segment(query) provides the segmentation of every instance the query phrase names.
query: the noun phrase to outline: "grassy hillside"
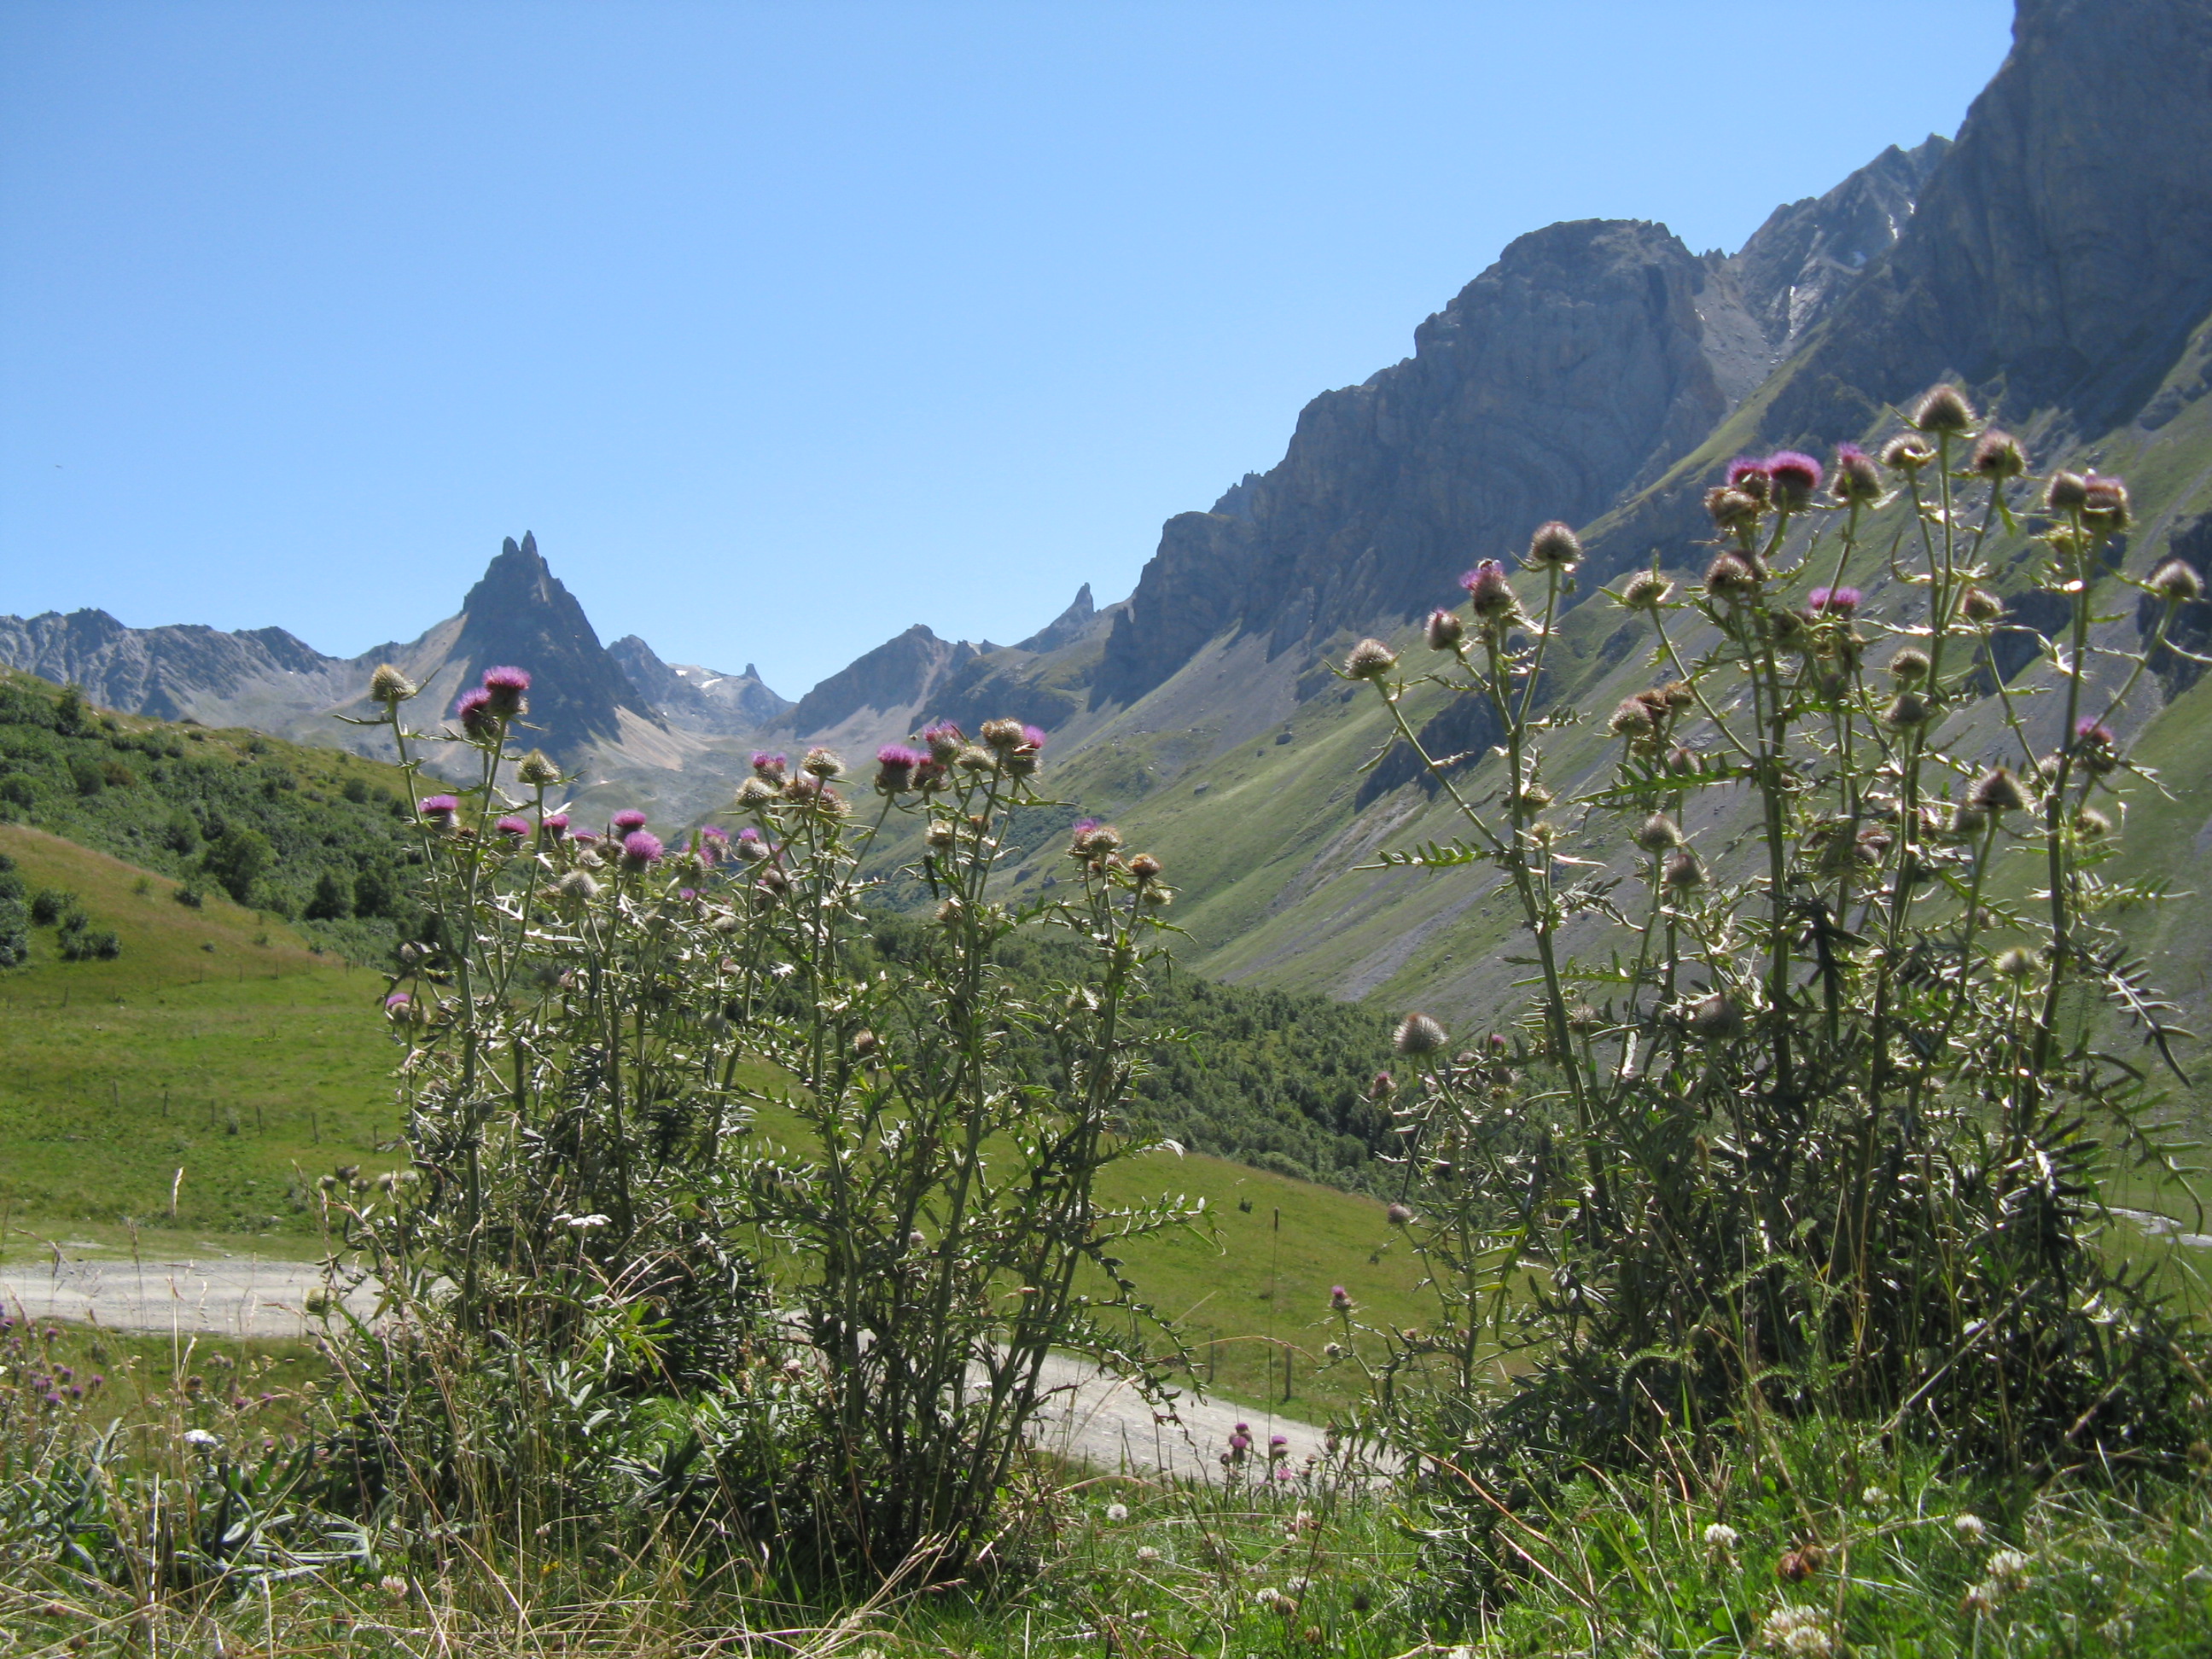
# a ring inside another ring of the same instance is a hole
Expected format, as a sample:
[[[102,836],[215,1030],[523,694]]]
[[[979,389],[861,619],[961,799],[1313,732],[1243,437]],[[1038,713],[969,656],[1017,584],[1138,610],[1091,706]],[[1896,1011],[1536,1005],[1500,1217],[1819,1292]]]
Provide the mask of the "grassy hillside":
[[[0,846],[27,886],[70,891],[96,930],[113,929],[122,948],[114,960],[63,961],[53,927],[32,927],[28,963],[0,974],[0,1198],[18,1226],[125,1222],[219,1234],[310,1235],[314,1179],[343,1163],[380,1166],[378,1148],[400,1127],[387,1074],[397,1056],[374,1012],[382,979],[318,949],[295,930],[210,893],[198,909],[176,902],[177,882],[29,827],[0,824]],[[172,1224],[169,1202],[178,1169],[185,1171]]]
[[[329,749],[308,748],[245,731],[224,731],[99,711],[71,691],[13,671],[0,671],[0,822],[28,823],[179,879],[194,892],[215,893],[304,926],[316,940],[365,961],[381,956],[404,905],[408,849],[399,832],[408,808],[404,777],[396,768]]]

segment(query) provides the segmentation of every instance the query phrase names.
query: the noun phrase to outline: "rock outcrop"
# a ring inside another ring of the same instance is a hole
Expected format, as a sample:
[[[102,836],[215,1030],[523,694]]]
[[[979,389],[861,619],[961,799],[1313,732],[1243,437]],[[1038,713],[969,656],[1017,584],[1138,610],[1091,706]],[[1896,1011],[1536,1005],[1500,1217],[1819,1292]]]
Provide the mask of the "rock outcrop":
[[[690,730],[720,734],[744,734],[775,725],[794,705],[767,687],[751,663],[737,675],[695,665],[672,665],[660,659],[642,638],[629,635],[608,646],[608,653],[655,711],[671,724]]]
[[[927,625],[918,624],[870,651],[809,690],[789,712],[788,726],[798,736],[850,742],[906,731],[929,696],[951,672],[979,653],[973,643],[940,640]]]

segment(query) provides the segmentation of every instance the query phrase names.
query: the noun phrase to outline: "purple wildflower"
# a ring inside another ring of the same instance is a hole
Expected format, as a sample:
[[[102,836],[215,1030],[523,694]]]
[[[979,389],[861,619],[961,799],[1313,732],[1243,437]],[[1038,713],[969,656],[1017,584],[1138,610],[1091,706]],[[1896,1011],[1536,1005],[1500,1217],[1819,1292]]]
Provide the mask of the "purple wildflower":
[[[527,711],[526,695],[531,687],[532,677],[526,671],[516,666],[506,665],[487,669],[482,678],[482,689],[486,692],[490,714],[503,719],[514,718]]]
[[[611,821],[611,826],[617,836],[625,836],[631,832],[644,828],[647,822],[647,815],[641,811],[633,808],[622,810],[614,814]]]
[[[1332,1309],[1339,1312],[1348,1311],[1352,1305],[1352,1298],[1346,1288],[1342,1284],[1332,1286],[1330,1298]]]
[[[1854,615],[1862,602],[1863,595],[1859,590],[1846,586],[1814,588],[1808,596],[1808,609],[1814,613],[1847,618]]]
[[[1727,486],[1763,504],[1771,495],[1771,481],[1765,462],[1748,458],[1740,458],[1730,465],[1727,477]]]
[[[2076,739],[2087,746],[2111,747],[2117,743],[2116,734],[2094,717],[2083,717],[2076,721],[2075,731]]]
[[[1764,466],[1771,482],[1774,499],[1784,510],[1796,510],[1808,505],[1825,476],[1820,462],[1803,453],[1786,450],[1777,453],[1767,459]]]
[[[1877,463],[1860,447],[1848,442],[1838,445],[1835,453],[1835,474],[1831,489],[1837,499],[1844,503],[1872,501],[1882,494],[1882,481]]]
[[[949,765],[965,743],[965,734],[958,725],[949,720],[939,720],[924,728],[920,736],[929,750],[932,757],[940,765]]]
[[[519,842],[530,836],[532,833],[532,827],[528,821],[518,816],[510,815],[502,817],[495,822],[495,828],[498,832]]]
[[[623,866],[634,872],[645,870],[662,857],[665,849],[661,840],[641,829],[635,829],[624,836],[622,842]]]
[[[695,901],[698,898],[698,890],[689,887],[678,888],[678,897],[686,902]]]
[[[1034,725],[1025,725],[1022,727],[1024,745],[1032,750],[1041,752],[1047,744],[1048,733],[1042,728]]]
[[[1501,562],[1486,559],[1462,576],[1461,584],[1469,594],[1471,608],[1479,617],[1496,618],[1511,615],[1517,608],[1517,600]]]
[[[464,693],[455,704],[455,714],[466,735],[471,738],[483,738],[497,730],[498,720],[495,711],[491,710],[492,694],[480,687]]]
[[[781,784],[788,767],[787,757],[782,754],[756,751],[750,758],[751,767],[757,776],[771,784]]]
[[[422,817],[434,826],[441,828],[449,826],[458,813],[459,804],[456,797],[449,794],[441,794],[422,799],[418,803],[418,811]]]
[[[914,771],[928,759],[927,753],[900,744],[888,744],[878,749],[877,758],[878,769],[874,785],[879,793],[892,794],[902,793],[912,787]]]
[[[562,839],[566,833],[569,824],[568,816],[562,813],[552,813],[545,816],[541,822],[541,830],[547,839],[556,841]]]
[[[596,845],[602,838],[599,834],[586,830],[579,830],[574,832],[568,838],[572,843],[580,848],[587,848]]]

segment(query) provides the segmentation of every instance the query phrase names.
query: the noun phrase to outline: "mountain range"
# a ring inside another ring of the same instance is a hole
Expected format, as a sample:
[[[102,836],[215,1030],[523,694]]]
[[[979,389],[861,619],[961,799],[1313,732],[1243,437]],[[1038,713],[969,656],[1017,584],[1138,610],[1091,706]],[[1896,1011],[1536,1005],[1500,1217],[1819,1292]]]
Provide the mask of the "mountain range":
[[[2063,460],[2126,471],[2136,495],[2129,568],[2175,554],[2212,563],[2212,18],[2201,0],[2019,0],[2013,49],[1956,135],[1887,150],[1824,194],[1778,208],[1735,252],[1693,252],[1662,224],[1622,220],[1559,222],[1521,237],[1414,332],[1412,356],[1306,405],[1279,463],[1169,521],[1131,596],[1100,607],[1086,585],[1062,615],[1014,646],[945,639],[919,623],[788,702],[755,675],[666,664],[635,635],[605,646],[528,537],[507,543],[455,615],[413,641],[331,659],[280,629],[127,629],[100,611],[0,619],[0,662],[80,685],[106,706],[338,742],[376,661],[397,661],[442,702],[491,661],[532,668],[542,741],[583,771],[588,793],[647,798],[672,820],[722,806],[750,748],[824,742],[859,753],[930,718],[1014,715],[1044,727],[1060,791],[1158,848],[1176,875],[1193,962],[1201,969],[1481,1018],[1507,985],[1509,925],[1480,878],[1363,869],[1376,848],[1446,830],[1432,796],[1401,763],[1372,766],[1388,726],[1327,668],[1359,634],[1406,635],[1475,559],[1515,555],[1537,522],[1560,518],[1581,528],[1590,553],[1582,588],[1655,557],[1679,570],[1703,562],[1702,493],[1732,455],[1878,437],[1915,392],[1948,376],[2027,442],[2039,465]],[[2162,714],[2212,693],[2169,675],[2152,699],[2146,751],[2170,752],[2163,868],[2181,878],[2212,859],[2212,744],[2191,747],[2211,712]],[[1617,610],[1585,602],[1569,612],[1550,669],[1561,700],[1604,708],[1650,672]],[[2154,943],[2202,980],[2212,951],[2182,929]],[[1480,747],[1455,710],[1417,703],[1451,748]],[[1049,884],[1053,850],[1040,838],[1009,879]],[[1994,552],[2019,589],[2028,544],[2013,539]],[[1560,767],[1597,763],[1568,741]],[[2133,613],[2105,627],[2124,645]]]

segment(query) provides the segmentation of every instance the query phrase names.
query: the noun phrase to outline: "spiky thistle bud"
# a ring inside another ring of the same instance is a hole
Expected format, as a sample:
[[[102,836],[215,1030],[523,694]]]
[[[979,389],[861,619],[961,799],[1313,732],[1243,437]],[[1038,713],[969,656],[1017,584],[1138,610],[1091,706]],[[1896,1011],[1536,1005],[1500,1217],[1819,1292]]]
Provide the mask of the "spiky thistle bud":
[[[2127,528],[2131,518],[2130,498],[2126,485],[2121,479],[2092,471],[2083,481],[2085,495],[2081,513],[2084,520],[2098,529],[2114,532]]]
[[[1702,885],[1706,878],[1704,866],[1694,853],[1684,848],[1677,849],[1665,859],[1662,868],[1662,878],[1666,885],[1677,890],[1688,890]]]
[[[1437,1021],[1425,1013],[1414,1012],[1404,1017],[1394,1036],[1394,1047],[1397,1052],[1410,1056],[1420,1056],[1439,1052],[1448,1045],[1449,1038],[1446,1030]]]
[[[842,776],[847,769],[842,758],[828,748],[817,746],[809,750],[802,760],[803,769],[810,775],[825,781]]]
[[[2085,839],[2093,840],[2100,839],[2111,833],[2112,827],[2112,820],[2103,812],[2094,807],[2085,805],[2079,809],[2074,817],[2074,826],[2078,835]]]
[[[412,698],[418,694],[419,688],[399,668],[389,664],[378,665],[372,674],[368,693],[373,700],[387,704],[395,704]]]
[[[1625,583],[1620,596],[1620,603],[1631,611],[1655,611],[1670,598],[1674,590],[1674,584],[1655,570],[1644,570],[1636,574]]]
[[[1704,498],[1705,507],[1716,527],[1724,532],[1735,532],[1755,524],[1761,511],[1761,501],[1747,492],[1723,485],[1710,489]]]
[[[1671,817],[1664,813],[1653,813],[1636,831],[1633,838],[1636,845],[1646,853],[1659,854],[1680,846],[1683,839],[1681,829]]]
[[[559,783],[562,775],[557,765],[540,750],[532,748],[518,765],[518,776],[522,782],[535,787],[549,787]]]
[[[1897,695],[1884,709],[1881,717],[1884,723],[1893,729],[1902,731],[1913,729],[1927,724],[1934,713],[1927,700],[1914,691],[1905,690]]]
[[[969,744],[963,746],[953,757],[953,764],[963,769],[978,773],[991,770],[996,763],[992,751],[979,744]]]
[[[565,897],[580,902],[588,902],[598,896],[599,885],[590,875],[579,869],[565,873],[557,883],[557,890]]]
[[[1975,445],[1968,463],[1970,471],[1986,480],[2001,481],[2019,477],[2029,469],[2023,446],[2011,434],[1992,428],[1984,433]]]
[[[2033,952],[2025,947],[2014,946],[2001,951],[1992,961],[1992,968],[2001,976],[2016,981],[2027,979],[2035,974],[2037,964]]]
[[[1890,659],[1887,668],[1893,679],[1904,685],[1917,684],[1926,678],[1932,665],[1929,654],[1917,648],[1909,647],[1899,649]]]
[[[1566,571],[1573,569],[1583,559],[1583,550],[1572,528],[1562,521],[1555,520],[1544,524],[1534,532],[1525,561],[1531,569]]]
[[[1846,505],[1875,501],[1881,495],[1883,486],[1880,471],[1873,459],[1858,445],[1848,443],[1838,445],[1835,453],[1835,469],[1830,489],[1837,501]]]
[[[1386,1209],[1386,1219],[1391,1226],[1403,1228],[1408,1225],[1414,1218],[1414,1212],[1403,1202],[1393,1202]]]
[[[780,792],[776,786],[760,777],[751,777],[745,781],[737,793],[735,799],[738,809],[747,811],[757,810],[776,799]]]
[[[921,740],[928,748],[933,759],[941,766],[949,766],[965,743],[965,735],[958,725],[948,720],[940,720],[925,727],[920,734]]]
[[[1960,598],[1960,613],[1969,623],[1978,626],[1985,626],[1996,621],[2004,615],[2005,607],[2002,599],[1984,589],[1969,586]]]
[[[1972,426],[1978,416],[1969,402],[1958,389],[1948,384],[1939,384],[1921,395],[1908,419],[1920,432],[1956,434]]]
[[[1881,463],[1893,471],[1914,475],[1936,459],[1935,450],[1917,434],[1905,434],[1894,436],[1885,444],[1881,453]]]
[[[1160,859],[1150,854],[1137,854],[1128,859],[1127,867],[1131,876],[1140,884],[1154,881],[1161,875],[1164,867]]]
[[[1725,553],[1714,559],[1705,573],[1705,584],[1708,596],[1725,603],[1732,603],[1753,592],[1758,586],[1758,577],[1753,567],[1746,560],[1732,553]]]
[[[1431,611],[1425,625],[1425,638],[1430,649],[1439,652],[1454,650],[1464,637],[1464,623],[1455,611],[1441,608]]]
[[[2045,508],[2054,514],[2063,515],[2080,511],[2085,505],[2088,498],[2087,481],[2081,474],[2062,470],[2052,475],[2046,486],[2044,501]]]
[[[1346,677],[1358,680],[1376,680],[1388,674],[1395,667],[1398,659],[1387,644],[1372,637],[1360,640],[1352,649],[1346,659],[1343,672]]]
[[[2203,599],[2204,590],[2203,579],[2195,568],[2182,559],[2173,557],[2159,566],[2149,579],[2148,586],[2168,602],[2179,604]]]
[[[1723,1038],[1738,1034],[1743,1029],[1744,1020],[1741,1010],[1733,1000],[1723,993],[1715,992],[1700,1000],[1690,1009],[1687,1023],[1693,1032],[1705,1038]]]
[[[1024,740],[1022,722],[1010,719],[1000,718],[985,720],[979,728],[979,735],[984,743],[995,750],[1006,751],[1019,747]]]
[[[2018,781],[2010,771],[2002,767],[1993,767],[1979,777],[1971,787],[1966,798],[1969,804],[1993,816],[2025,808],[2027,799]]]
[[[1659,719],[1654,709],[1640,698],[1632,696],[1621,701],[1609,718],[1607,726],[1610,733],[1632,744],[1649,742],[1656,739],[1659,733]]]

